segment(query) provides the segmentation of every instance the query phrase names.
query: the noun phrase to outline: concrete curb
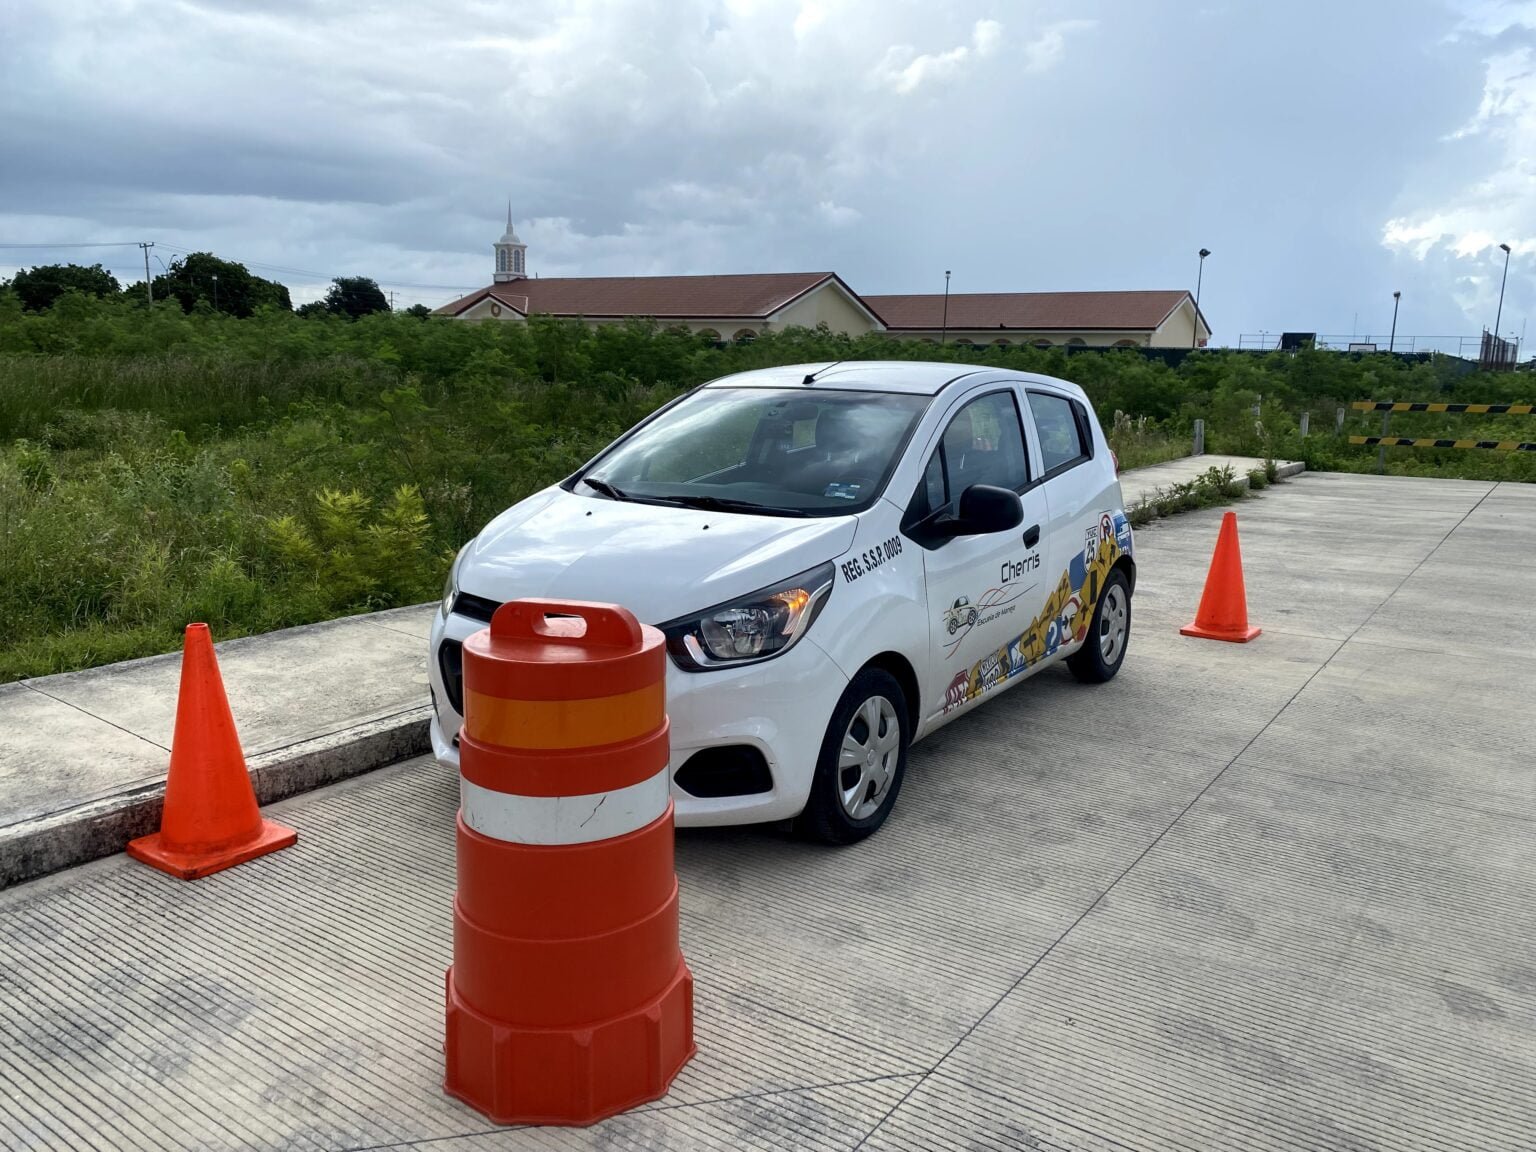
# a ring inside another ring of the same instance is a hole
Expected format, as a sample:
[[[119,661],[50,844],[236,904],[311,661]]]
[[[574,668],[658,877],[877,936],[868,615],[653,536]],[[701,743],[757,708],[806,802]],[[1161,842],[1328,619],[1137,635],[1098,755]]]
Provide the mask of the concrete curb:
[[[122,851],[129,840],[158,830],[166,785],[162,779],[11,826],[0,832],[0,889]],[[265,805],[430,751],[428,724],[432,709],[425,705],[253,756],[247,761],[259,804]]]
[[[1128,508],[1138,504],[1149,503],[1156,494],[1164,493],[1180,481],[1173,480],[1127,496],[1126,503]],[[1292,462],[1277,462],[1275,482],[1291,478],[1305,471],[1305,463],[1297,461]],[[1248,472],[1234,470],[1234,481],[1246,490],[1250,488]],[[1191,456],[1180,460],[1193,461],[1202,458]],[[1176,515],[1181,514],[1176,511],[1167,515]]]

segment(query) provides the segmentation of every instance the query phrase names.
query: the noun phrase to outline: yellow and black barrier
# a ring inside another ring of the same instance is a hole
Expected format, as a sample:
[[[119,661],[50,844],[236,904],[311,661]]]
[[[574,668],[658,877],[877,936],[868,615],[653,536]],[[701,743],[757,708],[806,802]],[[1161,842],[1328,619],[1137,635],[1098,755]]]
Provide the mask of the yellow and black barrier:
[[[1378,447],[1377,472],[1385,474],[1385,451],[1386,447],[1477,449],[1536,453],[1536,442],[1445,438],[1393,437],[1387,435],[1392,413],[1409,413],[1515,415],[1536,415],[1536,404],[1497,404],[1375,401],[1354,401],[1351,406],[1356,411],[1383,413],[1379,436],[1349,436],[1348,444]],[[1345,412],[1341,407],[1337,413],[1337,433],[1342,435]]]
[[[1526,404],[1472,404],[1409,402],[1382,402],[1362,401],[1352,403],[1352,409],[1360,411],[1490,414],[1536,414],[1536,405]],[[1483,442],[1456,442],[1455,447],[1476,447],[1497,446]],[[1351,443],[1365,442],[1352,437]],[[1434,446],[1453,446],[1435,442]],[[1428,446],[1430,442],[1425,441],[1420,446]]]
[[[1472,449],[1489,449],[1505,451],[1536,452],[1536,442],[1527,442],[1386,437],[1376,436],[1350,436],[1349,443],[1353,445]]]

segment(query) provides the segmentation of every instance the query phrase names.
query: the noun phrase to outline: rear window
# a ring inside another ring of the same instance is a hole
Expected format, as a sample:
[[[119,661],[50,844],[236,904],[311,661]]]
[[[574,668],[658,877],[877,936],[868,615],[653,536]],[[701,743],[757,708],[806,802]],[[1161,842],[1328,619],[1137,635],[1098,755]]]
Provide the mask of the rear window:
[[[1041,445],[1042,467],[1044,474],[1048,476],[1089,458],[1091,454],[1091,442],[1087,439],[1086,415],[1081,406],[1070,399],[1049,393],[1030,391],[1029,403]]]

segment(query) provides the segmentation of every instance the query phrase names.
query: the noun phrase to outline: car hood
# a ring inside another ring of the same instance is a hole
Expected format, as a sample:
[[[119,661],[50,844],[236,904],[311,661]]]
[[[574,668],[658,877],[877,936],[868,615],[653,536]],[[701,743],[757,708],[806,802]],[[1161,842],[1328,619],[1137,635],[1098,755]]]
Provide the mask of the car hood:
[[[464,592],[498,601],[526,597],[600,601],[621,604],[646,623],[655,624],[750,593],[834,558],[852,546],[857,520],[852,516],[807,519],[723,513],[574,495],[557,487],[535,494],[494,519],[471,544],[459,569],[459,586]]]

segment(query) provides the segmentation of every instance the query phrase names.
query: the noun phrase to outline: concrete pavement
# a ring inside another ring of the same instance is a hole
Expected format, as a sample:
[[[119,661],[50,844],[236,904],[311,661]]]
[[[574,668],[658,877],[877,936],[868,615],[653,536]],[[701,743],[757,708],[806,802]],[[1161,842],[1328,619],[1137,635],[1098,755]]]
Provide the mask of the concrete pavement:
[[[180,657],[174,654],[0,686],[0,888],[122,850],[128,841],[158,828],[174,718]],[[428,706],[425,643],[435,603],[243,638],[217,645],[220,664],[260,802],[270,802],[427,751]],[[1239,477],[1264,462],[1249,458],[1201,456],[1126,473],[1122,479],[1127,503],[1216,465],[1229,464]]]
[[[0,892],[0,1148],[804,1149],[941,1150],[1518,1149],[1536,1132],[1536,836],[1536,779],[1527,768],[1536,731],[1536,623],[1521,608],[1536,592],[1536,486],[1310,474],[1238,506],[1251,612],[1265,633],[1246,646],[1182,638],[1214,544],[1220,509],[1191,513],[1137,532],[1140,571],[1130,656],[1115,682],[1091,689],[1049,669],[918,745],[893,819],[874,839],[842,851],[801,844],[771,829],[693,830],[678,836],[683,946],[697,978],[699,1054],[663,1102],[586,1130],[497,1130],[441,1093],[442,973],[450,958],[455,780],[422,758],[277,804],[272,814],[301,830],[297,847],[189,885],[116,857]]]

